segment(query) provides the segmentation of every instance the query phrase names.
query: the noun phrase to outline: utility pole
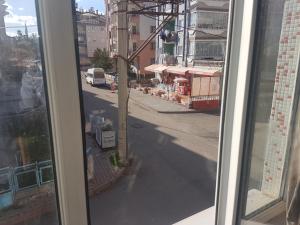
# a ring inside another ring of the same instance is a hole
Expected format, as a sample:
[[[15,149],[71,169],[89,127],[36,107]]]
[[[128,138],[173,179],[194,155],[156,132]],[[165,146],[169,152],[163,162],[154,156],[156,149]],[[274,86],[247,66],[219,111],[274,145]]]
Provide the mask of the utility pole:
[[[179,5],[183,0],[170,0],[166,2],[165,0],[155,0],[156,4],[144,7],[138,3],[145,2],[154,3],[154,0],[114,0],[114,4],[117,4],[117,20],[118,56],[118,60],[117,71],[119,75],[118,92],[118,117],[119,121],[118,140],[118,145],[120,160],[121,164],[126,166],[128,163],[128,151],[127,132],[128,110],[128,101],[129,97],[128,84],[128,64],[134,60],[138,55],[158,34],[163,28],[173,17],[178,15]],[[128,5],[130,1],[132,3],[141,8],[137,11],[133,11],[129,13],[134,14],[140,14],[151,16],[158,16],[162,15],[167,16],[159,25],[156,29],[138,48],[129,58],[128,55],[128,39],[129,41],[128,32],[128,22],[127,18],[128,10]],[[161,12],[153,11],[154,7],[155,9],[160,2],[161,5],[168,4],[172,4],[172,12]]]
[[[160,35],[157,35],[156,42],[156,53],[155,58],[156,56],[156,62],[154,63],[159,64],[160,64],[160,60],[159,58],[160,54],[159,50],[160,42]],[[160,22],[159,18],[160,20],[159,15],[157,19],[156,17],[156,27],[160,26],[159,25],[159,20]],[[162,11],[161,10],[161,6],[157,6],[159,7],[155,10],[158,12]]]
[[[128,94],[129,96],[128,87],[128,60],[127,62],[128,56],[128,26],[127,17],[128,5],[128,1],[122,0],[117,0],[117,22],[118,54],[118,64],[117,68],[119,76],[118,91],[118,114],[119,124],[118,141],[118,145],[119,153],[121,164],[126,165],[128,162],[128,153],[127,132],[127,126],[128,104]]]

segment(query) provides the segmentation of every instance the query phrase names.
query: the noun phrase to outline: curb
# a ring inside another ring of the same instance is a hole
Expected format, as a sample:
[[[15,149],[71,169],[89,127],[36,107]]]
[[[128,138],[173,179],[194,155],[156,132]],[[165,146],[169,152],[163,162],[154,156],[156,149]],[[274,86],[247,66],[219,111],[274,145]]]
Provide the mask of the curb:
[[[218,114],[215,112],[213,112],[205,110],[196,110],[180,111],[168,111],[158,110],[148,105],[143,104],[142,102],[131,97],[130,100],[137,105],[144,109],[154,111],[158,113],[165,114],[181,114],[198,113],[213,113]],[[167,101],[172,104],[177,104],[175,103],[174,103]],[[166,101],[168,100],[161,99],[160,100]]]
[[[124,175],[127,168],[122,168],[118,173],[117,175],[112,178],[114,179],[112,179],[106,183],[101,185],[99,185],[96,187],[92,187],[92,184],[90,184],[90,181],[88,186],[89,188],[89,197],[93,197],[102,192],[108,189],[114,184]]]

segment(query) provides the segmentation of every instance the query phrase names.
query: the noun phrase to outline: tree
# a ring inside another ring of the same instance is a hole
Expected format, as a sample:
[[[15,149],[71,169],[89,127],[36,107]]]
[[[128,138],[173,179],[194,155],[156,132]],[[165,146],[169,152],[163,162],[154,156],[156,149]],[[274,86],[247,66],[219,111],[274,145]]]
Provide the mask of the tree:
[[[94,53],[94,56],[92,60],[91,61],[95,68],[96,67],[102,68],[106,71],[112,69],[113,65],[112,59],[110,58],[108,53],[106,49],[101,49],[97,48]]]
[[[51,159],[51,144],[49,132],[47,112],[45,107],[41,107],[38,109],[34,109],[30,112],[14,115],[5,121],[2,122],[1,127],[2,131],[6,131],[6,134],[9,134],[9,137],[15,138],[20,152],[22,156],[22,161],[23,165],[49,160]]]
[[[23,34],[21,30],[17,30],[17,40],[22,40],[23,38]]]

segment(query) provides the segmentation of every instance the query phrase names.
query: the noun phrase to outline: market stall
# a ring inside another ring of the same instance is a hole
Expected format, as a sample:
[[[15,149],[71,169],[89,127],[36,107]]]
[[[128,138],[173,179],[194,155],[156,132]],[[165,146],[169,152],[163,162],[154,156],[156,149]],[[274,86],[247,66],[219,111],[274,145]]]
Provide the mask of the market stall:
[[[194,109],[205,110],[212,110],[219,109],[220,105],[220,84],[221,80],[222,72],[220,67],[215,68],[207,67],[194,67],[172,66],[156,65],[152,65],[146,68],[148,70],[159,74],[158,78],[159,82],[150,92],[151,94],[156,95],[168,100],[175,101],[189,107]]]
[[[222,74],[220,68],[212,68],[208,69],[202,68],[193,68],[188,71],[191,75],[191,96],[192,108],[196,109],[207,110],[215,110],[220,108],[220,86]]]
[[[176,78],[174,79],[175,91],[177,94],[184,95],[190,95],[191,89],[190,85],[190,81],[188,79],[181,77],[180,78]]]

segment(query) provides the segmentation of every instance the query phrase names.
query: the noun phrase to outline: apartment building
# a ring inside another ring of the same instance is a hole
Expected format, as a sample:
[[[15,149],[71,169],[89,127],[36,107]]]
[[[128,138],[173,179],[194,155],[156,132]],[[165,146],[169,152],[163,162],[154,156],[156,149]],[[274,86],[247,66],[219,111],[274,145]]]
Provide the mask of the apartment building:
[[[225,53],[227,29],[229,4],[228,0],[192,0],[185,3],[188,5],[181,4],[179,11],[184,13],[180,15],[169,24],[157,39],[157,55],[156,62],[159,64],[177,64],[187,66],[217,65],[224,61]],[[169,38],[164,39],[162,35],[169,34]],[[167,6],[166,8],[162,8],[159,10],[168,10]],[[187,28],[185,33],[183,28]],[[185,6],[187,10],[185,14]],[[159,23],[162,19],[162,18],[159,19]]]
[[[116,53],[117,55],[117,14],[113,13],[113,12],[117,10],[117,6],[111,2],[114,2],[111,0],[105,0],[106,10],[106,30],[108,35],[107,42],[107,48],[109,52],[111,57],[113,57]]]
[[[150,17],[140,15],[130,14],[129,17],[129,21],[128,25],[129,29],[129,49],[128,54],[131,55],[147,38],[156,28],[156,20]],[[117,11],[116,4],[112,4],[112,1],[106,0],[107,27],[107,32],[109,36],[107,45],[112,58],[117,52],[117,14],[113,12]],[[144,75],[148,72],[144,68],[150,65],[155,63],[155,40],[147,46],[138,56],[133,63],[137,69],[140,75]],[[134,11],[138,9],[136,5],[129,3],[128,8],[129,11]],[[140,6],[146,7],[145,6],[152,3],[144,3]]]
[[[97,48],[102,49],[106,49],[107,45],[106,42],[107,38],[106,27],[106,20],[105,16],[100,13],[92,8],[87,11],[81,9],[77,9],[76,13],[77,21],[77,25],[78,39],[80,59],[81,68],[85,69],[90,66],[91,62],[90,61],[93,56],[95,51]]]

